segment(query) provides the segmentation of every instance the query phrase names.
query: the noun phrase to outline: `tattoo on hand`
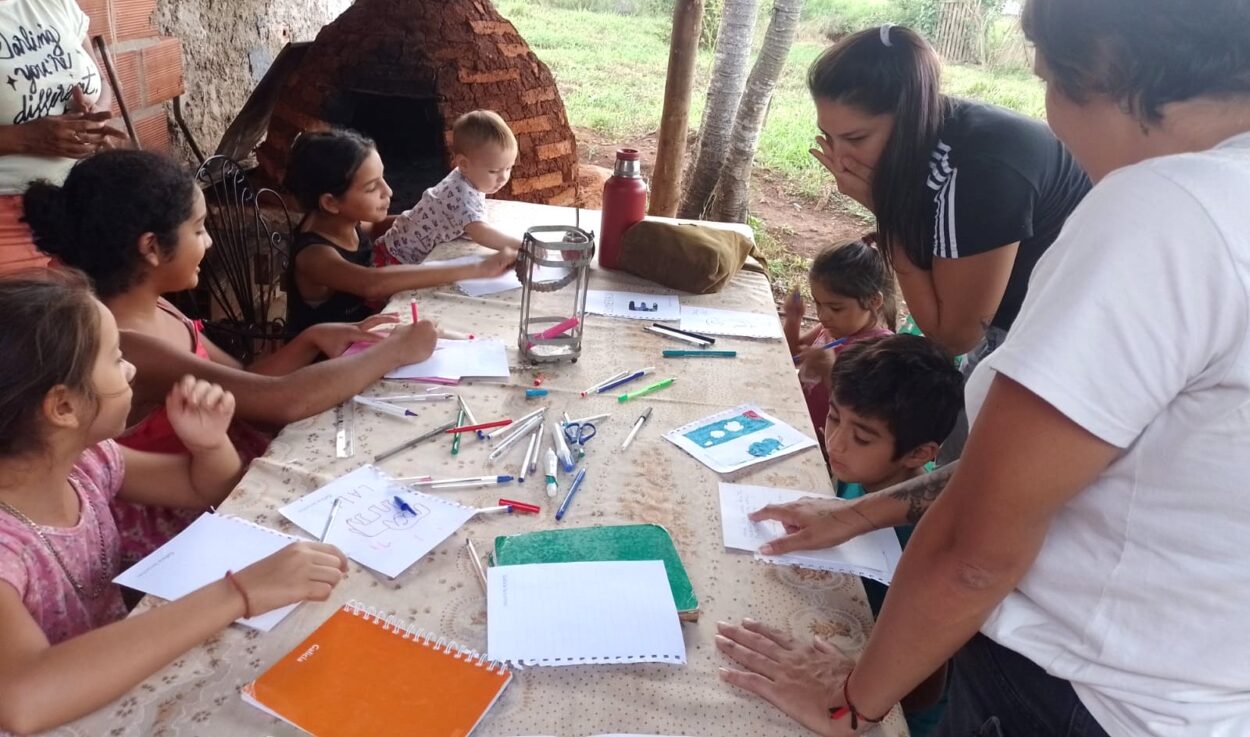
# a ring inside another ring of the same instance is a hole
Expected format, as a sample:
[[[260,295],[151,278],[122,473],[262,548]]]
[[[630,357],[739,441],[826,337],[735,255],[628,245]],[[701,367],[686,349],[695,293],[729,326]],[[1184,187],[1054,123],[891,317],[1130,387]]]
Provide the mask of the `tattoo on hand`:
[[[890,497],[908,504],[907,522],[914,525],[920,520],[924,513],[946,486],[958,465],[958,461],[954,461],[928,474],[901,483],[888,490]]]

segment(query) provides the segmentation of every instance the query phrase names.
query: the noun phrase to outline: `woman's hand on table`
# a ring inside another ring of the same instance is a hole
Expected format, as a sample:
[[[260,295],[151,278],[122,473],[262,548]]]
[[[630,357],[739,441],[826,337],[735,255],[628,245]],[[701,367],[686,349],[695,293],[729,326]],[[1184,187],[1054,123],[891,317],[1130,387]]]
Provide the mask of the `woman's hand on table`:
[[[820,135],[816,137],[817,148],[809,149],[809,153],[815,158],[834,176],[839,192],[851,198],[870,210],[873,210],[872,185],[873,170],[850,158],[836,155],[831,144],[826,136]]]
[[[807,498],[783,504],[768,505],[750,514],[749,518],[753,523],[768,520],[780,522],[787,534],[762,546],[759,552],[765,555],[780,555],[794,551],[827,549],[841,544],[876,528],[870,520],[858,512],[855,505],[838,499]]]
[[[378,327],[398,324],[400,318],[392,312],[373,316],[356,323],[325,323],[312,326],[305,330],[306,336],[320,352],[331,358],[337,357],[347,350],[354,343],[375,343],[384,339],[386,335],[371,331]]]
[[[505,248],[488,257],[475,266],[476,275],[472,278],[494,278],[502,275],[515,264],[517,257],[517,252],[510,248]]]
[[[428,321],[420,321],[414,324],[396,325],[389,335],[381,341],[381,346],[393,351],[396,358],[397,366],[422,362],[431,356],[438,341],[438,330],[435,323]]]
[[[315,542],[296,542],[238,572],[236,579],[247,595],[251,615],[255,616],[287,605],[308,600],[325,601],[347,571],[347,559],[339,549],[331,545]]]
[[[832,720],[829,709],[844,706],[841,691],[843,683],[854,664],[852,660],[832,645],[818,638],[800,641],[783,632],[749,619],[744,619],[740,626],[718,622],[717,648],[740,667],[721,667],[719,676],[729,684],[760,696],[813,732],[830,737],[842,737],[858,733],[850,728],[850,718]],[[872,724],[860,724],[860,731],[866,731]]]

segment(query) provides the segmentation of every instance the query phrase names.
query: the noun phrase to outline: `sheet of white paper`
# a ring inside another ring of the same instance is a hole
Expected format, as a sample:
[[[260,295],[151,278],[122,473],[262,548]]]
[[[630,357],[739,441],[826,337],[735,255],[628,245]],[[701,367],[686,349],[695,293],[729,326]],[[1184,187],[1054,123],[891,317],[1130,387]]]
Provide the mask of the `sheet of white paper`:
[[[113,582],[168,600],[178,599],[204,586],[222,579],[226,571],[239,571],[300,539],[235,517],[212,514],[204,514],[171,540],[115,578]],[[249,619],[238,619],[239,623],[267,633],[298,605],[293,604]]]
[[[457,287],[468,296],[481,297],[521,288],[521,283],[512,268],[502,275],[492,278],[468,279],[456,282]],[[424,265],[433,266],[449,267],[478,264],[485,259],[479,256],[467,256],[453,259],[437,261],[425,261]],[[548,267],[538,266],[536,275],[537,281],[553,281],[561,277],[566,272],[558,267]]]
[[[458,380],[464,377],[510,377],[510,372],[506,350],[502,342],[487,340],[453,340],[439,339],[434,353],[424,362],[399,367],[386,375],[387,379],[413,379],[436,378]]]
[[[653,662],[685,664],[685,646],[677,611],[662,561],[606,561],[502,566],[488,568],[488,650],[490,659],[529,665],[563,665]]]
[[[723,483],[719,485],[722,524],[725,547],[753,552],[757,560],[780,564],[790,564],[808,568],[849,573],[877,580],[887,584],[891,581],[901,555],[901,548],[893,529],[880,529],[856,537],[837,547],[823,550],[798,552],[777,556],[763,556],[758,551],[760,546],[785,534],[783,526],[776,521],[753,522],[748,519],[749,514],[769,504],[782,504],[809,497],[840,500],[811,493],[757,486]]]
[[[694,306],[683,304],[681,308],[680,330],[704,334],[766,339],[779,339],[783,337],[781,323],[776,313],[771,311],[766,314]]]
[[[375,467],[366,465],[331,482],[279,510],[282,515],[315,537],[319,537],[325,528],[335,497],[343,500],[325,541],[338,546],[350,559],[391,578],[396,577],[452,534],[476,513],[476,509],[438,497],[418,492],[394,480]],[[393,499],[398,495],[416,511],[415,515],[399,509]]]
[[[685,425],[669,432],[664,437],[718,473],[728,473],[816,446],[816,441],[789,425],[767,414],[757,406],[742,405]]]
[[[655,321],[671,321],[680,319],[681,309],[679,296],[670,294],[655,294],[615,291],[594,290],[587,290],[586,309],[589,313],[619,318]]]

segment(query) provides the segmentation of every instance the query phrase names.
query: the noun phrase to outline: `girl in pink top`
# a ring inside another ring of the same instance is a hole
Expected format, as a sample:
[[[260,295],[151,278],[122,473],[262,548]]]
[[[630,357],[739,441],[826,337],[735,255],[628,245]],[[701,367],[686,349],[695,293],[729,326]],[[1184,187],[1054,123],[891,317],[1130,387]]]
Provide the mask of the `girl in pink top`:
[[[805,333],[801,333],[801,319],[805,309],[797,291],[788,299],[784,309],[784,331],[790,353],[799,356],[799,374],[812,423],[823,449],[823,432],[828,411],[831,369],[838,351],[855,342],[891,334],[895,321],[895,303],[893,278],[874,242],[874,235],[831,246],[815,258],[809,272],[809,284],[820,324]],[[832,349],[824,348],[829,342],[844,340]]]
[[[345,571],[346,561],[333,546],[297,543],[249,567],[171,603],[128,619],[114,577],[120,572],[118,532],[107,506],[116,498],[165,507],[194,508],[221,503],[241,475],[244,465],[225,434],[234,410],[234,397],[222,387],[186,376],[173,387],[164,403],[169,422],[188,454],[156,454],[125,449],[111,440],[123,431],[131,402],[134,367],[121,357],[119,331],[110,311],[92,296],[80,274],[50,271],[38,278],[0,278],[0,416],[0,732],[31,733],[58,726],[105,705],[234,620],[310,598],[324,600]]]
[[[74,164],[62,186],[36,182],[25,192],[25,212],[40,249],[88,275],[99,298],[108,306],[121,331],[122,348],[136,367],[135,397],[126,432],[117,442],[136,450],[180,454],[185,451],[161,410],[171,387],[187,374],[222,386],[236,397],[238,421],[229,434],[246,461],[263,452],[268,440],[255,427],[273,428],[315,415],[353,397],[397,366],[427,359],[437,341],[433,324],[395,325],[387,338],[369,331],[382,323],[397,323],[396,316],[379,316],[358,324],[325,324],[303,331],[286,344],[245,366],[203,336],[190,320],[162,298],[197,286],[201,263],[213,242],[204,228],[208,207],[193,175],[177,162],[157,153],[130,150],[104,152]],[[114,508],[121,531],[124,558],[132,562],[149,553],[192,521],[199,510],[163,510],[115,501]],[[341,355],[349,344],[359,341],[379,343],[374,349],[349,356]]]

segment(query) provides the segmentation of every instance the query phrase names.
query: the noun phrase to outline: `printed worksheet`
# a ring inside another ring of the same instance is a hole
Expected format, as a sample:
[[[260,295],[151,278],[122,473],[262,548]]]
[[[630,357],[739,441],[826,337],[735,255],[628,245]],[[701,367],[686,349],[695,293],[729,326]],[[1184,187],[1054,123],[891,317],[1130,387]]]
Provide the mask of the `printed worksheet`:
[[[617,291],[597,290],[587,290],[586,309],[589,313],[619,318],[655,321],[670,321],[679,320],[681,316],[681,304],[678,296],[673,294],[653,294]]]
[[[670,431],[664,437],[718,473],[728,473],[817,446],[816,441],[789,425],[767,414],[761,409],[752,405],[741,405]]]

